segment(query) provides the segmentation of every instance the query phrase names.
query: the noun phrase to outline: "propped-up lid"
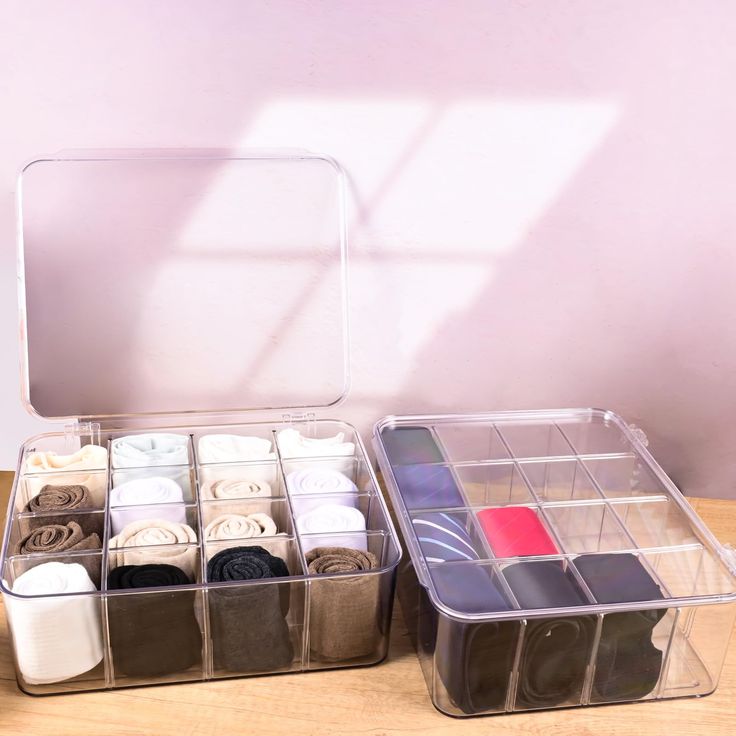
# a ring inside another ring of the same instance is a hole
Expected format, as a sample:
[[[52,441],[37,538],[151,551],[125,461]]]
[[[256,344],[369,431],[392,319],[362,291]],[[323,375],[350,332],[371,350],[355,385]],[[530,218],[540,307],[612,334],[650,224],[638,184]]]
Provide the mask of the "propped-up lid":
[[[346,248],[343,170],[330,158],[306,153],[232,155],[215,153],[146,151],[142,153],[61,155],[32,162],[21,173],[19,203],[21,329],[24,401],[30,410],[46,418],[106,417],[150,414],[213,413],[330,406],[344,398],[349,382],[346,301]]]

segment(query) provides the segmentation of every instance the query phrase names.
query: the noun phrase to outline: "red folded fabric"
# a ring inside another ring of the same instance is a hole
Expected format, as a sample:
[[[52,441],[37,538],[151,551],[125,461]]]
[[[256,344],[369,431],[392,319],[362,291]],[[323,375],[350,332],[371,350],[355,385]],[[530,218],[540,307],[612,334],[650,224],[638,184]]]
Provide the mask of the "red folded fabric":
[[[487,509],[477,512],[477,517],[494,554],[498,558],[521,556],[548,555],[558,554],[558,549],[535,512],[529,507],[511,507]]]

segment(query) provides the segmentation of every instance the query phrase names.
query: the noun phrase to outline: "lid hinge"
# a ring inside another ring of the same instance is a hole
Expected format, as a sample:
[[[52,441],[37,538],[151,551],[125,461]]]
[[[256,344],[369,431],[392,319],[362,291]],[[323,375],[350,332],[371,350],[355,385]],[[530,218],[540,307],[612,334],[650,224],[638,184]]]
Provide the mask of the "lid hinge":
[[[629,424],[628,427],[634,436],[644,447],[648,447],[648,440],[647,436],[643,430],[634,424]]]
[[[736,551],[731,543],[727,543],[720,546],[720,555],[722,560],[731,572],[732,574],[736,574]]]
[[[64,428],[65,443],[69,449],[76,449],[79,445],[81,439],[81,445],[92,444],[101,444],[101,429],[99,423],[87,421],[83,422],[76,421],[66,424]]]
[[[282,419],[285,424],[297,424],[306,425],[303,431],[304,436],[312,436],[316,428],[316,418],[314,412],[303,412],[301,413],[286,413],[282,414]]]

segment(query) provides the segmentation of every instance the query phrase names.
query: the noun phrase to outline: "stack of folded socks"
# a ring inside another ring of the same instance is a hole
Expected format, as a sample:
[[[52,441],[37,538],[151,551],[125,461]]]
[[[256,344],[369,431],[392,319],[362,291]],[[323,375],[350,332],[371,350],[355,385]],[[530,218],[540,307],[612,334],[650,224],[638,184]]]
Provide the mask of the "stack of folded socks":
[[[195,612],[196,591],[192,590],[158,592],[154,590],[134,595],[108,595],[108,623],[113,661],[116,674],[139,678],[157,678],[168,674],[179,673],[195,666],[201,668],[202,638]],[[110,571],[107,582],[109,591],[136,590],[169,586],[185,586],[193,580],[179,567],[167,564],[148,564],[136,565],[124,564]]]
[[[271,441],[256,437],[227,434],[212,434],[203,436],[199,439],[197,451],[198,462],[205,464],[216,463],[246,462],[264,460],[274,460],[276,456],[272,449]]]
[[[114,439],[111,446],[112,462],[112,468],[127,468],[161,466],[188,465],[189,461],[188,446],[189,440],[188,436],[170,433],[149,433],[132,435]]]
[[[5,600],[9,622],[12,629],[17,665],[23,679],[28,684],[47,684],[71,679],[88,673],[103,661],[103,648],[99,600],[92,595],[67,595],[78,593],[94,593],[97,589],[83,565],[75,563],[63,563],[54,561],[41,564],[26,571],[15,580],[11,587],[13,593],[22,596],[40,596],[23,598],[7,596]]]
[[[353,577],[341,577],[314,581],[310,587],[310,611],[309,626],[310,656],[317,661],[336,662],[375,655],[381,643],[380,616],[380,576],[357,574]],[[376,556],[369,552],[342,547],[317,547],[306,553],[309,574],[314,575],[341,573],[365,573],[378,568],[380,564]]]
[[[246,583],[255,580],[269,581],[290,575],[285,561],[259,546],[237,546],[220,551],[207,562],[207,576],[209,583],[231,583],[240,582],[245,584],[209,588],[210,632],[213,645],[213,664],[215,669],[231,672],[268,672],[288,668],[291,664],[294,654],[286,618],[289,610],[289,583]]]

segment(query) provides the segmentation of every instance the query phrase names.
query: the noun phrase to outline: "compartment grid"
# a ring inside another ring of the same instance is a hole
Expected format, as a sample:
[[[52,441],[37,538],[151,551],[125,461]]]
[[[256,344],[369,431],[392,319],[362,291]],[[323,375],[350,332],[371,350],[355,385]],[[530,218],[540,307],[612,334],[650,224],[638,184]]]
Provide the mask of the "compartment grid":
[[[669,499],[664,490],[658,495],[608,497],[585,461],[590,459],[605,460],[637,457],[635,451],[628,452],[604,453],[597,452],[580,453],[568,436],[556,421],[546,425],[556,431],[570,449],[571,455],[531,456],[518,457],[497,423],[489,422],[483,425],[501,441],[509,457],[504,459],[461,461],[453,460],[434,422],[426,426],[430,431],[465,503],[463,507],[442,507],[412,508],[409,512],[409,521],[415,515],[425,513],[463,513],[467,515],[475,535],[480,541],[487,556],[485,562],[497,560],[477,520],[476,512],[482,509],[518,506],[535,508],[548,533],[560,551],[560,555],[568,559],[578,581],[593,605],[597,603],[574,566],[574,558],[581,554],[606,554],[633,553],[660,588],[666,598],[675,599],[666,583],[647,560],[645,554],[670,553],[691,550],[692,544],[644,547],[638,543],[615,507],[622,504],[637,504]],[[598,506],[602,508],[600,540],[605,522],[615,525],[616,533],[628,542],[623,548],[590,552],[572,552],[559,534],[546,509],[559,508],[582,508],[588,506]],[[471,504],[465,485],[455,469],[465,467],[511,465],[529,494],[530,500],[524,503],[482,504]],[[575,473],[583,472],[588,483],[597,495],[593,498],[558,500],[549,501],[541,497],[525,471],[526,464],[560,462],[575,463]],[[424,561],[430,570],[435,564]],[[526,557],[518,557],[516,561],[524,561]],[[475,564],[468,562],[457,562],[456,564]],[[519,605],[511,595],[514,606]],[[494,444],[489,438],[489,449]]]
[[[215,670],[209,594],[212,589],[235,587],[232,583],[210,582],[207,578],[208,543],[205,537],[205,501],[202,494],[204,468],[211,470],[241,467],[246,474],[249,467],[271,466],[275,475],[271,496],[254,499],[282,503],[286,516],[278,522],[279,536],[263,537],[264,542],[283,541],[290,547],[286,561],[291,573],[272,585],[303,585],[303,594],[297,596],[297,607],[286,621],[295,650],[292,664],[284,671],[291,672],[327,667],[341,667],[372,663],[368,654],[357,660],[326,664],[317,659],[312,666],[309,651],[310,603],[311,584],[314,579],[337,580],[343,577],[371,576],[378,580],[376,605],[383,611],[387,605],[384,600],[383,581],[386,574],[392,575],[399,556],[399,548],[390,518],[381,497],[363,446],[355,433],[355,452],[349,456],[330,455],[293,458],[293,462],[308,468],[340,459],[352,466],[356,483],[366,487],[350,494],[365,499],[366,540],[380,540],[381,550],[375,548],[379,564],[375,569],[349,573],[309,574],[301,534],[297,529],[292,496],[287,487],[285,462],[277,438],[278,423],[263,422],[250,426],[261,427],[271,435],[275,457],[264,461],[201,464],[198,458],[194,432],[187,431],[188,462],[180,468],[187,471],[192,498],[178,505],[193,509],[198,519],[187,521],[196,532],[197,541],[188,546],[196,549],[199,559],[193,582],[177,587],[165,586],[137,590],[109,591],[108,580],[112,559],[108,541],[113,537],[111,497],[115,471],[143,472],[144,477],[154,476],[162,466],[147,466],[113,469],[112,440],[136,431],[110,433],[101,438],[101,446],[107,447],[107,465],[95,472],[105,473],[104,504],[102,508],[77,512],[83,514],[98,514],[102,516],[101,550],[96,551],[100,566],[99,589],[91,594],[100,606],[100,620],[103,654],[99,686],[92,685],[92,689],[106,689],[143,684],[216,679],[223,675]],[[108,606],[111,599],[156,592],[169,593],[194,590],[195,606],[201,605],[201,615],[197,616],[202,637],[202,662],[172,678],[129,679],[123,675],[116,676]],[[10,513],[3,560],[11,560],[18,556],[9,547],[11,527],[17,524],[16,498],[26,477],[48,476],[51,483],[60,483],[59,476],[79,475],[79,471],[62,470],[40,474],[23,473],[26,450],[23,455],[10,500]],[[40,552],[24,556],[40,564],[50,557],[69,560],[84,557],[85,551],[56,553]],[[225,539],[218,546],[223,549],[241,544],[258,545],[261,538]],[[50,684],[49,692],[64,692],[69,684],[83,681],[85,676]],[[327,532],[313,537],[333,538],[347,533]],[[231,672],[230,677],[247,677],[250,672]],[[248,435],[248,425],[236,429],[237,434]],[[317,428],[311,428],[304,436],[318,435]],[[141,508],[160,504],[137,504]],[[248,586],[252,581],[242,581],[241,585]],[[329,503],[327,494],[319,496]],[[232,498],[236,502],[250,499]],[[153,551],[157,545],[144,548]],[[382,648],[386,646],[384,642],[375,646]]]

